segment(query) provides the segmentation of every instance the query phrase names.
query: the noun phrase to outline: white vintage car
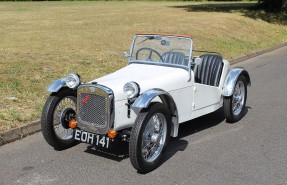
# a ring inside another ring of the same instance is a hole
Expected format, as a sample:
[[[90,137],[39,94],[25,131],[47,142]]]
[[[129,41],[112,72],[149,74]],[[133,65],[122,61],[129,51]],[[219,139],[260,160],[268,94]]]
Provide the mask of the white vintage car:
[[[61,79],[56,80],[46,90],[51,93],[44,106],[41,121],[42,132],[46,141],[57,150],[66,149],[80,142],[86,143],[108,149],[115,140],[129,141],[129,156],[133,167],[142,173],[146,173],[158,167],[170,137],[177,137],[179,124],[206,114],[213,112],[222,107],[227,121],[232,122],[238,121],[243,117],[247,95],[247,86],[251,84],[249,74],[244,68],[238,67],[231,69],[228,61],[222,58],[221,54],[204,54],[200,56],[193,56],[193,44],[192,37],[188,35],[156,34],[135,34],[129,53],[124,53],[128,60],[127,66],[113,73],[86,83],[82,82],[79,75],[72,73]]]

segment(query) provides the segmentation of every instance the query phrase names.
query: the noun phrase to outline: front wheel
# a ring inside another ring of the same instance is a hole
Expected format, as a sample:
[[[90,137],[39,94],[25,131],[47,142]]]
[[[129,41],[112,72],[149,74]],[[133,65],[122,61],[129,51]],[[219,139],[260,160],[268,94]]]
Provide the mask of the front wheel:
[[[171,117],[166,107],[161,103],[156,103],[147,108],[142,110],[139,114],[132,129],[129,147],[129,154],[132,165],[136,169],[141,173],[146,173],[152,171],[160,165],[162,157],[170,136]]]
[[[76,94],[74,91],[65,88],[60,91],[56,93],[51,94],[48,98],[44,106],[41,119],[41,127],[42,133],[44,137],[48,144],[49,144],[57,150],[65,149],[73,146],[77,143],[73,137],[74,130],[69,127],[69,121],[76,118]]]
[[[234,92],[232,96],[224,98],[224,112],[226,119],[227,122],[232,123],[239,121],[244,115],[245,106],[247,97],[247,81],[245,77],[241,75],[242,76],[239,76],[237,80],[234,88]]]

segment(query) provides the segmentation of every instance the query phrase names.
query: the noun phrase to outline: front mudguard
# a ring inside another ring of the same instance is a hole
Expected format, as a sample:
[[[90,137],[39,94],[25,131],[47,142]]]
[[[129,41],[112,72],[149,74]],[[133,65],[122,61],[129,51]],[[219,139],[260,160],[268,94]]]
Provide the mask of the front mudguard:
[[[225,80],[225,82],[223,88],[223,96],[227,97],[232,96],[234,92],[234,88],[237,80],[240,75],[242,75],[246,78],[248,86],[251,86],[251,82],[249,73],[242,67],[238,67],[231,69],[228,74]]]
[[[132,105],[132,108],[140,109],[147,108],[150,104],[154,98],[159,97],[164,105],[166,106],[172,116],[171,135],[173,137],[177,137],[178,133],[179,122],[178,121],[178,111],[174,100],[171,95],[167,92],[161,89],[154,88],[146,91],[139,96],[134,102]]]
[[[53,92],[51,93],[58,92],[62,87],[66,87],[66,78],[60,78],[62,79],[58,79],[56,80],[52,83],[46,88],[46,92]]]

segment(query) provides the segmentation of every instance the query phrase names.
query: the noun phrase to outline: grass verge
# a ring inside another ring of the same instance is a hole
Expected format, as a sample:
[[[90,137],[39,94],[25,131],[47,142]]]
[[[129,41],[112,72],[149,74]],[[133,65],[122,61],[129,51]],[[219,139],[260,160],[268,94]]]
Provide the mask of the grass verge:
[[[56,79],[64,76],[69,72],[74,71],[80,74],[84,81],[90,80],[112,72],[126,65],[126,60],[122,56],[122,52],[128,51],[133,35],[138,32],[155,32],[189,34],[193,34],[195,48],[220,52],[228,59],[287,41],[287,28],[284,22],[263,19],[271,16],[259,10],[248,10],[252,3],[228,3],[228,8],[224,8],[227,4],[206,2],[200,3],[190,2],[85,2],[0,2],[0,9],[0,95],[0,132],[21,126],[40,117],[42,107],[47,95],[44,91],[46,86]]]

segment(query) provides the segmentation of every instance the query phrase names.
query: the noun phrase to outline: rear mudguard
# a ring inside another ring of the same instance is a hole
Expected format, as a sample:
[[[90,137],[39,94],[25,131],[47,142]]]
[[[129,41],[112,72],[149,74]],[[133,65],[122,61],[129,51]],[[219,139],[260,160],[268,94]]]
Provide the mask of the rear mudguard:
[[[247,82],[248,85],[251,86],[251,82],[249,74],[244,68],[240,67],[236,67],[236,68],[231,69],[228,74],[225,81],[223,88],[223,96],[229,97],[227,96],[232,96],[234,92],[234,88],[237,80],[240,75],[242,75],[246,78]]]

